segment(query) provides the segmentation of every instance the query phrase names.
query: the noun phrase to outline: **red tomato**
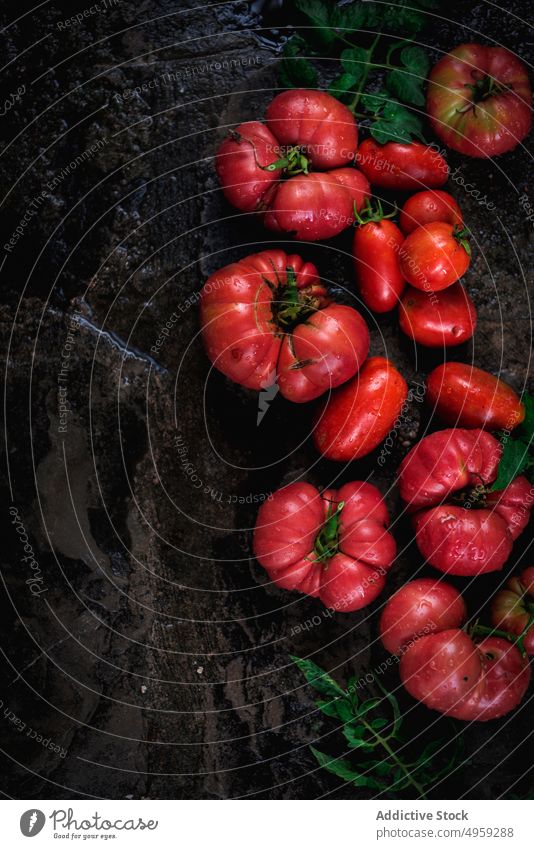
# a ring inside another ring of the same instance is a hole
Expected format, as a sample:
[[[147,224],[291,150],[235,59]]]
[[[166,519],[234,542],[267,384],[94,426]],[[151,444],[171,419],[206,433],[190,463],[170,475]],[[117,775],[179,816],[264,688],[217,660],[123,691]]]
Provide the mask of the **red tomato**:
[[[412,581],[406,584],[389,599],[384,608],[380,620],[380,634],[383,645],[390,653],[400,655],[412,641],[428,634],[452,628],[458,628],[465,622],[467,615],[465,604],[460,594],[451,585],[434,579],[425,578]]]
[[[265,226],[274,231],[292,233],[297,239],[316,240],[336,235],[354,222],[354,207],[359,210],[370,193],[369,183],[362,173],[351,166],[355,156],[358,137],[355,119],[347,107],[325,92],[306,90],[292,90],[281,93],[273,99],[267,110],[267,125],[252,121],[240,125],[220,147],[216,156],[216,168],[224,195],[230,203],[245,212],[257,212],[263,215]]]
[[[480,158],[496,156],[514,148],[529,132],[532,121],[532,97],[527,68],[518,58],[505,48],[484,46],[476,44],[462,44],[446,55],[435,65],[430,74],[427,96],[427,110],[433,130],[445,144],[461,153]]]
[[[407,236],[419,227],[434,222],[439,221],[461,226],[463,222],[461,210],[452,196],[444,191],[436,190],[420,191],[413,195],[405,202],[400,215],[400,228]]]
[[[488,637],[475,644],[471,638],[461,630],[451,629],[425,636],[409,645],[400,662],[401,680],[410,694],[430,708],[452,717],[467,721],[485,721],[506,715],[520,703],[529,685],[531,672],[529,663],[509,641],[495,637]]]
[[[359,211],[370,194],[369,183],[363,174],[352,168],[331,170],[326,173],[314,173],[296,176],[281,183],[272,197],[267,200],[268,208],[264,216],[264,224],[268,229],[278,232],[291,233],[296,239],[311,241],[330,238],[338,234],[354,221],[354,208]]]
[[[499,591],[493,599],[491,607],[492,623],[495,628],[502,630],[513,636],[522,637],[521,643],[528,655],[534,655],[534,586],[532,582],[532,566],[520,575],[510,578],[507,582],[504,589]]]
[[[372,357],[365,362],[357,378],[329,396],[317,415],[313,435],[315,447],[324,456],[331,460],[348,461],[362,457],[374,450],[391,430],[407,397],[407,383],[390,361],[381,357]]]
[[[473,336],[476,326],[477,318],[476,309],[470,297],[461,283],[457,282],[438,293],[434,293],[431,298],[428,292],[408,287],[401,301],[399,312],[399,324],[402,331],[419,344],[429,347],[450,347],[461,344]]]
[[[445,423],[463,427],[484,427],[489,430],[512,429],[522,422],[525,416],[525,410],[518,396],[510,386],[487,372],[468,364],[448,362],[439,366],[430,373],[427,380],[427,400]]]
[[[328,607],[340,612],[348,612],[360,609],[373,601],[385,586],[385,575],[396,555],[396,542],[387,530],[389,515],[381,495],[375,487],[365,482],[351,482],[336,490],[328,490],[322,493],[309,483],[299,482],[280,489],[262,504],[258,514],[253,541],[254,554],[276,586],[317,597]]]
[[[356,280],[359,293],[365,304],[372,310],[378,313],[390,311],[397,306],[406,285],[399,268],[399,254],[404,238],[400,230],[392,221],[380,216],[381,210],[373,217],[363,217],[359,226],[356,230],[353,243],[353,250]],[[361,215],[365,216],[365,209]],[[370,215],[372,210],[368,207]]]
[[[486,431],[455,428],[434,433],[420,441],[407,455],[399,468],[400,494],[412,513],[417,545],[421,553],[431,565],[443,572],[458,575],[470,576],[501,569],[511,553],[513,542],[528,523],[533,499],[531,486],[525,477],[519,476],[504,490],[493,492],[488,489],[496,478],[501,452],[500,443]]]
[[[448,287],[464,275],[470,265],[470,248],[466,239],[466,231],[460,230],[454,225],[443,222],[434,222],[414,230],[405,240],[400,252],[400,269],[405,279],[415,288],[429,292],[436,292]]]
[[[356,157],[356,162],[371,184],[382,188],[415,191],[427,188],[436,188],[444,185],[448,178],[449,168],[443,157],[434,149],[418,142],[404,143],[388,142],[382,146],[370,138],[360,144]]]
[[[369,345],[369,331],[361,315],[351,307],[331,303],[319,279],[316,267],[295,255],[287,255],[283,250],[269,250],[249,256],[218,271],[209,278],[201,292],[201,316],[202,336],[208,357],[218,370],[239,384],[257,390],[270,386],[277,380],[282,396],[299,403],[314,399],[330,388],[338,386],[356,373],[367,356]]]

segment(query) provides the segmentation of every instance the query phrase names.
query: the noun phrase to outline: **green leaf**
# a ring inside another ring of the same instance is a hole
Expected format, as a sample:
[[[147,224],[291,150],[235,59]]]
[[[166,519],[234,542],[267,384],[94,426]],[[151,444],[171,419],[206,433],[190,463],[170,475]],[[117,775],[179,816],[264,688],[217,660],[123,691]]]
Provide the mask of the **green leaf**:
[[[408,71],[398,69],[389,72],[386,78],[386,86],[390,92],[404,102],[414,105],[424,107],[426,102],[423,90],[423,80],[417,76]]]
[[[295,6],[305,17],[309,19],[313,27],[310,33],[311,37],[325,47],[330,46],[337,36],[330,24],[332,16],[332,5],[322,0],[295,0]]]
[[[300,36],[295,34],[290,37],[285,43],[282,51],[282,55],[286,57],[293,57],[299,54],[306,47],[306,43],[305,39]]]
[[[380,144],[384,144],[391,141],[402,143],[408,143],[412,140],[410,133],[399,125],[394,123],[381,120],[370,126],[370,135]]]
[[[405,68],[420,77],[426,80],[430,66],[430,60],[425,50],[417,45],[409,45],[402,49],[400,56],[401,61]]]
[[[321,695],[325,696],[336,697],[340,696],[345,698],[345,692],[328,674],[312,661],[308,659],[302,659],[295,656],[291,656],[291,660],[295,663],[310,685],[314,687]]]
[[[317,88],[318,76],[316,69],[307,59],[299,57],[288,57],[281,60],[278,70],[278,79],[281,85],[286,88],[306,87],[307,88]]]
[[[371,721],[370,724],[373,730],[378,731],[382,730],[382,729],[390,724],[388,720],[384,718],[378,718]]]
[[[375,114],[381,109],[383,108],[389,97],[388,93],[382,90],[372,94],[363,94],[360,101],[363,107],[368,111]]]
[[[406,7],[402,1],[396,5],[391,4],[384,10],[384,26],[391,32],[405,32],[414,35],[421,31],[425,25],[425,16],[418,10],[414,8],[415,3],[411,0]]]
[[[362,730],[365,734],[365,728],[347,725],[343,730],[343,735],[351,748],[356,749],[360,748],[373,750],[378,745],[376,741],[367,740],[362,734]]]
[[[338,714],[337,709],[336,700],[324,701],[326,700],[316,700],[315,704],[324,714],[332,718],[338,719]]]
[[[362,717],[370,711],[376,707],[382,702],[382,698],[374,698],[364,701],[357,712],[357,717]]]
[[[509,437],[502,443],[503,449],[499,465],[497,478],[491,487],[491,491],[495,491],[503,489],[507,486],[530,465],[531,459],[529,456],[527,443]]]
[[[352,768],[351,764],[347,760],[341,759],[334,759],[330,756],[317,750],[313,747],[310,748],[314,756],[320,765],[331,773],[344,780],[358,787],[368,787],[374,789],[382,789],[382,784],[370,776],[366,776]]]
[[[356,86],[360,79],[349,73],[343,73],[331,82],[328,88],[328,93],[337,98],[340,99],[345,95],[350,94],[351,90]]]
[[[516,430],[516,434],[520,439],[529,444],[531,448],[534,440],[534,396],[526,394],[522,398],[521,400],[525,408],[525,416],[524,420]]]
[[[347,48],[342,51],[340,55],[340,61],[344,70],[353,76],[359,81],[363,75],[368,61],[368,52],[362,48],[358,47]]]
[[[358,2],[341,8],[336,7],[331,16],[331,25],[341,30],[351,30],[355,31],[368,24],[368,15],[365,3]],[[352,33],[348,32],[345,34],[349,35]]]
[[[335,704],[337,716],[338,716],[340,720],[344,722],[344,723],[353,721],[354,717],[354,712],[353,707],[350,701],[346,699],[338,699]]]

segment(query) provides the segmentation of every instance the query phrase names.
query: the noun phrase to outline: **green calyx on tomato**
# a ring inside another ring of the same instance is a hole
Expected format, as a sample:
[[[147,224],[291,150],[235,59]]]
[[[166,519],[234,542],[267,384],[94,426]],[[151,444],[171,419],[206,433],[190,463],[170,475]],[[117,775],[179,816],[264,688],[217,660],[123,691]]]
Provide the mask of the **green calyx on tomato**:
[[[314,552],[316,556],[315,563],[324,563],[326,568],[327,562],[337,553],[339,544],[339,529],[340,515],[344,506],[344,502],[339,502],[334,510],[332,503],[328,509],[327,516],[323,525],[315,540],[314,547]]]
[[[373,209],[373,205],[368,197],[362,210],[359,213],[355,203],[354,206],[354,216],[356,223],[360,226],[371,223],[377,223],[383,220],[393,218],[397,211],[395,207],[391,213],[385,214],[380,200],[376,197],[376,205]]]
[[[267,166],[260,166],[264,171],[272,172],[280,170],[289,176],[294,176],[301,173],[305,174],[309,174],[309,161],[303,154],[301,147],[295,146],[288,150],[285,157],[279,159]]]
[[[471,84],[466,82],[463,86],[471,91],[471,102],[455,110],[459,113],[465,113],[471,109],[475,110],[478,104],[493,96],[500,95],[511,89],[511,87],[498,82],[495,78],[488,74],[486,74],[478,78],[475,78],[475,82]]]
[[[455,225],[453,235],[456,240],[464,249],[469,257],[471,257],[472,253],[470,244],[468,240],[469,232],[467,229],[458,225]]]
[[[466,625],[464,629],[467,634],[472,638],[489,636],[494,637],[500,637],[507,640],[517,647],[523,657],[527,656],[528,652],[525,646],[524,641],[527,636],[529,631],[534,623],[534,603],[525,603],[523,597],[518,598],[517,606],[523,612],[528,612],[529,616],[527,623],[519,635],[516,636],[508,631],[498,628],[481,625],[478,620],[470,625]]]
[[[308,294],[298,289],[294,270],[289,266],[286,270],[287,284],[280,283],[276,292],[276,298],[273,302],[273,317],[277,325],[284,331],[290,330],[304,320],[308,316],[322,306],[319,298]],[[265,281],[270,285],[270,281]]]

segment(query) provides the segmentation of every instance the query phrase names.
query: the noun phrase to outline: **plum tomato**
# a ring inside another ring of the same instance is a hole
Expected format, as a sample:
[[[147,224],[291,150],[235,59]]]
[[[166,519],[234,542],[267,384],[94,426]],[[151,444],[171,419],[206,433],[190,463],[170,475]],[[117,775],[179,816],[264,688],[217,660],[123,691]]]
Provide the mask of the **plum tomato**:
[[[438,292],[451,285],[464,275],[470,265],[471,251],[467,238],[467,231],[447,222],[434,222],[419,227],[406,237],[400,252],[400,264],[401,272],[408,283],[418,289],[428,292]]]
[[[463,223],[463,217],[459,206],[452,196],[445,191],[435,190],[428,190],[416,193],[408,198],[402,208],[399,221],[400,227],[404,234],[408,235],[419,227],[438,221],[449,223],[461,227]]]
[[[400,655],[413,640],[434,632],[460,627],[464,624],[467,614],[465,604],[459,592],[450,585],[437,579],[424,578],[409,582],[399,589],[385,604],[380,620],[380,636],[385,649],[393,654]]]
[[[491,484],[496,480],[501,453],[501,444],[485,430],[454,428],[437,432],[425,437],[411,449],[401,464],[399,471],[400,493],[412,517],[418,548],[427,561],[439,571],[455,575],[472,576],[501,569],[511,553],[513,542],[527,526],[533,501],[532,488],[524,476],[517,477],[503,490],[491,491]]]
[[[381,145],[369,137],[360,145],[356,157],[356,162],[371,184],[381,188],[413,191],[442,187],[447,180],[449,169],[445,160],[437,150],[419,142],[403,143],[391,142]]]
[[[370,193],[369,183],[364,174],[353,167],[357,149],[358,135],[355,119],[347,107],[325,92],[297,89],[277,94],[267,109],[266,124],[257,121],[247,122],[230,131],[229,137],[221,144],[216,155],[216,169],[223,192],[229,202],[243,212],[260,213],[265,227],[277,232],[291,233],[298,239],[311,241],[335,236],[354,222],[354,209],[359,210]]]
[[[453,362],[447,362],[437,367],[428,375],[426,400],[435,410],[441,420],[447,424],[463,427],[477,427],[492,430],[511,430],[521,423],[525,416],[525,409],[516,393],[509,385],[485,371],[468,364]]]
[[[322,494],[311,484],[304,482],[293,483],[277,491],[262,504],[258,513],[253,541],[254,554],[276,586],[320,598],[325,606],[339,612],[351,612],[370,604],[384,588],[386,573],[393,563],[396,553],[396,543],[388,530],[389,516],[383,499],[377,488],[365,482],[356,481],[345,484],[338,490],[325,490]]]
[[[302,403],[313,399],[353,377],[366,358],[369,347],[369,331],[363,318],[356,310],[348,306],[332,303],[319,279],[316,267],[295,255],[287,255],[283,250],[268,250],[247,257],[215,272],[208,280],[201,291],[200,312],[203,342],[209,358],[216,368],[235,382],[251,389],[259,390],[277,383],[283,396],[291,401]]]
[[[353,244],[354,263],[357,288],[362,299],[368,308],[377,313],[382,313],[395,309],[406,286],[399,267],[399,252],[405,238],[396,224],[384,216],[379,200],[376,211],[374,211],[368,201],[362,212],[356,215],[357,224]]]
[[[408,392],[406,381],[389,360],[382,357],[372,357],[365,362],[357,377],[329,395],[316,415],[313,436],[315,446],[321,454],[331,460],[350,461],[367,455],[379,445],[391,430],[406,400]]]
[[[427,110],[433,130],[447,146],[463,154],[478,158],[491,157],[504,153],[516,147],[529,132],[532,121],[532,97],[527,68],[515,55],[505,48],[485,46],[478,44],[462,44],[441,58],[430,73],[427,94]]]
[[[421,345],[433,348],[452,347],[463,343],[472,337],[475,331],[477,320],[476,309],[469,295],[460,283],[458,282],[445,289],[429,297],[429,293],[409,286],[402,297],[399,309],[399,324],[402,331],[413,340]]]

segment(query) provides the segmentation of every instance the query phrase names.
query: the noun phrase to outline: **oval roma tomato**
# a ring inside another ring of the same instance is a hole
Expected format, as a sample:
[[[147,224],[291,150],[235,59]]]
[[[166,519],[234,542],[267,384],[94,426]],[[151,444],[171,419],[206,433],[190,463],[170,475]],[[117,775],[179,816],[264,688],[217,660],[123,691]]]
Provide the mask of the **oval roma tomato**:
[[[259,390],[277,383],[283,396],[297,403],[309,401],[349,379],[357,372],[367,355],[369,347],[369,332],[363,317],[351,307],[332,303],[320,282],[316,267],[295,255],[287,255],[283,250],[270,250],[251,255],[216,272],[208,280],[201,291],[200,312],[203,342],[209,358],[216,368],[235,382],[251,389]]]
[[[364,482],[349,482],[337,490],[326,490],[321,494],[311,483],[297,482],[278,490],[260,507],[254,532],[253,548],[255,557],[265,569],[276,586],[320,598],[325,606],[339,612],[351,612],[370,604],[384,588],[386,571],[391,567],[396,554],[396,543],[388,531],[389,515],[381,494],[374,486]]]
[[[429,292],[437,292],[450,286],[466,273],[470,263],[471,251],[466,237],[468,232],[446,222],[433,222],[415,229],[405,240],[400,251],[400,270],[407,282],[416,288]]]
[[[427,188],[438,188],[446,183],[449,172],[448,164],[438,151],[419,142],[403,143],[391,142],[381,145],[369,137],[360,145],[356,157],[356,162],[371,184],[381,188],[415,191]]]
[[[511,553],[513,542],[527,526],[534,497],[531,486],[525,477],[519,476],[504,490],[491,491],[490,486],[496,479],[501,453],[500,443],[485,430],[453,428],[431,434],[415,445],[404,459],[399,470],[400,493],[411,514],[419,550],[429,563],[441,572],[457,575],[472,576],[501,569]]]
[[[448,362],[439,366],[430,373],[427,380],[427,401],[445,423],[461,427],[478,427],[490,430],[511,430],[521,423],[525,416],[525,409],[515,391],[507,384],[485,371],[468,364],[452,362]]]
[[[389,360],[381,357],[372,357],[365,362],[357,377],[329,396],[316,415],[313,437],[315,446],[321,454],[331,460],[350,461],[367,455],[379,445],[391,430],[407,398],[408,388],[405,380]]]
[[[434,293],[430,298],[429,293],[409,286],[403,295],[399,309],[399,324],[402,331],[413,340],[421,345],[434,348],[451,347],[461,344],[471,338],[476,330],[477,314],[473,302],[461,283],[457,282],[438,293]]]
[[[219,148],[216,157],[216,169],[224,195],[231,204],[242,211],[260,213],[266,227],[277,232],[291,233],[295,238],[311,241],[335,236],[354,222],[354,210],[360,210],[371,191],[365,175],[353,167],[357,147],[358,135],[355,119],[347,107],[325,92],[295,89],[277,95],[267,109],[266,124],[254,121],[245,123],[233,130]]]
[[[529,132],[532,121],[532,97],[527,68],[514,54],[502,47],[492,47],[475,44],[462,44],[446,55],[435,65],[430,74],[427,95],[427,110],[433,130],[446,145],[460,153],[479,158],[496,156],[516,147]]]
[[[400,227],[404,234],[408,235],[420,226],[427,225],[436,221],[449,223],[461,227],[463,223],[462,213],[457,203],[451,195],[444,191],[436,190],[420,191],[409,197],[402,208],[400,216]]]
[[[386,649],[400,655],[400,673],[402,682],[409,693],[429,708],[465,721],[485,721],[503,716],[515,708],[521,701],[529,685],[531,672],[529,663],[509,641],[495,636],[474,640],[460,628],[466,617],[466,609],[460,594],[450,585],[423,579],[408,583],[386,603],[381,619],[380,628],[382,640]]]
[[[397,225],[384,216],[379,202],[375,213],[368,201],[366,206],[356,218],[359,225],[356,229],[353,244],[354,265],[357,286],[360,296],[368,308],[377,313],[383,313],[394,309],[398,304],[406,285],[401,273],[399,263],[399,254],[404,238]]]
[[[385,649],[393,654],[400,655],[413,640],[437,631],[461,627],[467,619],[467,611],[461,595],[450,585],[442,581],[428,578],[413,580],[406,584],[389,599],[384,608],[380,620],[380,636]]]
[[[492,626],[520,639],[520,644],[529,655],[534,655],[534,596],[533,567],[530,567],[519,576],[511,577],[507,582],[504,589],[499,591],[492,601],[491,610]]]

